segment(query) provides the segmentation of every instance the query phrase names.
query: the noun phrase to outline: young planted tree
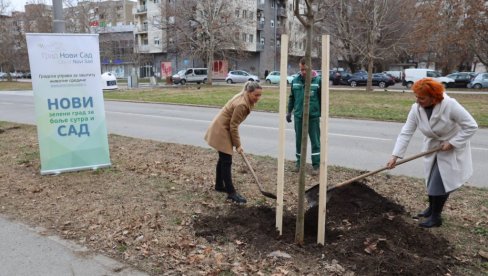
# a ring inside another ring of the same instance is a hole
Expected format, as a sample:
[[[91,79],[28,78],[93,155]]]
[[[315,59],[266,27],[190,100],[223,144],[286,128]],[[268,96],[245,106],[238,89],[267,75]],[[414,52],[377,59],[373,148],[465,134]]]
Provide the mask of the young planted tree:
[[[305,29],[306,35],[305,60],[307,69],[305,81],[305,89],[304,93],[302,126],[301,141],[301,151],[298,190],[298,206],[296,222],[295,241],[297,244],[302,245],[304,240],[304,228],[305,206],[305,169],[307,158],[307,148],[309,123],[310,103],[310,90],[312,74],[311,65],[311,58],[313,38],[314,13],[313,4],[314,0],[294,0],[293,2],[294,14]]]

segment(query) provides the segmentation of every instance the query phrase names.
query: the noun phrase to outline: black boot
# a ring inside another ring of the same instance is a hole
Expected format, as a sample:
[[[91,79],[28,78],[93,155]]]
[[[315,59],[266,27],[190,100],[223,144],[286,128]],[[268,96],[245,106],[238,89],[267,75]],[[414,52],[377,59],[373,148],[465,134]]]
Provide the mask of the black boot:
[[[417,219],[421,217],[426,217],[426,218],[431,216],[432,214],[432,198],[434,197],[429,195],[429,206],[423,211],[417,214],[414,218]]]
[[[431,215],[426,221],[419,224],[420,227],[429,228],[435,227],[439,227],[442,225],[442,221],[441,214],[445,203],[449,195],[447,194],[448,195],[438,196],[433,196],[432,199],[432,208],[431,206],[432,213]]]

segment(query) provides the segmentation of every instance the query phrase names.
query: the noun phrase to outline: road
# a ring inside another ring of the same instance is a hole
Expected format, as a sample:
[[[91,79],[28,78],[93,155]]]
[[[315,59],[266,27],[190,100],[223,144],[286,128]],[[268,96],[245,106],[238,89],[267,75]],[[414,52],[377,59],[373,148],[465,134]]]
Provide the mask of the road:
[[[219,110],[215,108],[159,104],[106,101],[105,106],[108,132],[138,138],[207,147],[203,137],[208,125]],[[401,123],[330,118],[328,156],[329,165],[335,165],[364,170],[373,170],[383,167],[389,158],[397,135],[402,127]],[[242,144],[245,151],[254,154],[276,157],[278,150],[278,113],[253,112],[240,127]],[[34,124],[35,120],[33,97],[31,90],[21,92],[0,92],[0,120],[30,124]],[[479,129],[471,141],[473,150],[474,174],[468,185],[480,187],[488,187],[488,154],[488,129]],[[396,175],[404,175],[416,177],[423,177],[423,171],[421,159],[399,166],[389,173]],[[291,124],[287,124],[286,135],[286,158],[294,161],[294,132]],[[406,155],[412,155],[418,153],[421,149],[421,134],[415,133]]]

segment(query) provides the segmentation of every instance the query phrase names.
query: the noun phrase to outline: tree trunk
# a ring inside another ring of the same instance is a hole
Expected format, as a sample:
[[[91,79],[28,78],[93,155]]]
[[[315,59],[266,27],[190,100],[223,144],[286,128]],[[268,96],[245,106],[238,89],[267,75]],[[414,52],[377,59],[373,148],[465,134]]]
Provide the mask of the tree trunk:
[[[208,53],[207,62],[208,60],[207,69],[207,83],[208,85],[212,85],[213,81],[213,67],[214,59],[213,52],[212,50],[208,50],[207,55]],[[210,49],[213,49],[213,37],[211,37],[210,40]]]
[[[305,25],[306,31],[306,41],[305,60],[307,67],[307,72],[305,80],[305,86],[303,108],[301,143],[300,168],[298,191],[298,201],[296,225],[295,242],[299,245],[303,245],[304,239],[305,196],[305,176],[307,157],[307,149],[309,121],[310,99],[310,90],[312,74],[311,61],[311,56],[313,25],[313,13],[310,9],[307,13],[307,25]]]
[[[368,77],[366,91],[371,92],[369,91],[373,91],[372,84],[373,65],[373,63],[374,59],[371,57],[369,57],[368,60]]]

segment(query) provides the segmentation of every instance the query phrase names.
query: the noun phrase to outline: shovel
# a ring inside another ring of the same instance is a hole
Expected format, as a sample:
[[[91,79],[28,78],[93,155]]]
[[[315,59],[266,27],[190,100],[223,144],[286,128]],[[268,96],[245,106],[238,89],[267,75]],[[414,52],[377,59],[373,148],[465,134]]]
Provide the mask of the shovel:
[[[251,165],[248,160],[246,156],[242,151],[241,153],[240,153],[244,160],[247,166],[251,172],[257,184],[262,195],[263,195],[269,198],[275,199],[277,198],[276,195],[273,194],[265,191],[264,190]]]
[[[388,169],[386,166],[381,168],[374,171],[363,174],[345,181],[328,187],[327,190],[327,201],[331,198],[333,190],[339,187],[344,186],[367,177]],[[309,209],[318,205],[318,195],[320,184],[317,184],[310,188],[305,191],[305,196],[307,200]],[[439,151],[442,147],[439,147],[414,155],[396,162],[396,165],[400,165],[426,155]]]

